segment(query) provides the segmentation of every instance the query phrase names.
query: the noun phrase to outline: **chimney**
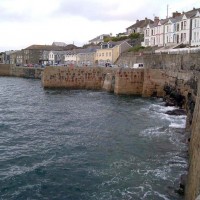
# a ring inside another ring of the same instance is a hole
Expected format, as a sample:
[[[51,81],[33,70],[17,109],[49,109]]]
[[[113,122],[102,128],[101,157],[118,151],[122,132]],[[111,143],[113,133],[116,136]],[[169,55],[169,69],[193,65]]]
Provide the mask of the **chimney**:
[[[145,21],[146,23],[148,19],[146,18],[148,17],[145,17]]]
[[[137,19],[136,22],[137,23],[140,21]]]
[[[193,10],[195,10],[195,7],[193,7]]]
[[[159,17],[154,16],[156,17],[154,17],[154,22],[157,23],[159,22]]]
[[[176,11],[177,12],[173,12],[172,15],[173,19],[174,18],[181,15],[181,13],[180,13]]]

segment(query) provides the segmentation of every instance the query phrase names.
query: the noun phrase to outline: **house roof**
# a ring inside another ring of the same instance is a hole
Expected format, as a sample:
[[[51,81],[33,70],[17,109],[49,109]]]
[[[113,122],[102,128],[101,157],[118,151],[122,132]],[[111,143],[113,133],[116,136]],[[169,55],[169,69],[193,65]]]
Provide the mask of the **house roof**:
[[[24,49],[27,50],[41,50],[52,51],[56,51],[71,50],[77,48],[75,45],[71,44],[68,45],[63,47],[63,46],[46,45],[32,45]]]
[[[67,44],[63,42],[53,42],[52,45],[55,46],[63,46],[61,47],[67,46]]]
[[[153,24],[155,22],[153,20],[146,18],[143,20],[137,20],[136,23],[125,29],[141,28],[143,28],[149,24]]]
[[[193,9],[182,14],[185,14],[187,18],[191,18],[191,17],[195,16],[196,12],[199,11],[200,11],[200,8],[193,8]]]
[[[63,47],[48,45],[32,45],[24,49],[27,50],[45,50],[49,51],[54,50],[59,50],[57,51],[62,50],[63,50]]]
[[[112,41],[107,42],[103,42],[102,41],[101,46],[107,47],[109,43],[109,47],[112,48],[118,45],[120,45],[124,43],[125,41],[128,45],[132,46],[129,44],[128,44],[127,40],[128,42],[128,39],[126,40],[114,42]]]
[[[105,37],[109,37],[111,35],[107,34],[104,34],[100,35],[96,37],[91,40],[89,40],[89,42],[93,42],[98,40],[102,40],[100,39],[103,35],[103,39]]]
[[[82,49],[79,49],[79,53],[91,53],[96,52],[97,49],[100,49],[100,46],[90,46],[90,47]],[[81,50],[81,51],[80,52],[80,50]]]

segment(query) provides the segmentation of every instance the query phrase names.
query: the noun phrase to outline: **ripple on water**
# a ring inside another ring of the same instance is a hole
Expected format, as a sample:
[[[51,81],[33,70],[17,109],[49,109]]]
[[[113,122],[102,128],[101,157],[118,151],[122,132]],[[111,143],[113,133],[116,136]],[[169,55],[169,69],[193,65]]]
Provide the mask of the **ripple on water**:
[[[176,117],[165,115],[166,110],[174,108],[164,107],[161,100],[144,99],[130,96],[117,96],[100,91],[96,92],[76,90],[43,90],[39,81],[28,79],[20,79],[0,77],[0,84],[0,185],[0,195],[2,199],[80,199],[87,200],[91,199],[106,200],[112,199],[157,200],[181,200],[182,198],[167,188],[174,188],[180,176],[187,169],[187,160],[185,156],[186,146],[183,142],[184,138],[183,129],[185,122],[185,116]]]

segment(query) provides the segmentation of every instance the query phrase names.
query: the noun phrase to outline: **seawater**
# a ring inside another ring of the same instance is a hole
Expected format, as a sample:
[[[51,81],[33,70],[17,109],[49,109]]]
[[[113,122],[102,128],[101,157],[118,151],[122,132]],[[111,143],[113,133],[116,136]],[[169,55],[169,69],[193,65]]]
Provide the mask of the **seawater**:
[[[125,200],[129,199],[138,200],[179,200],[184,199],[173,191],[178,187],[180,175],[184,173],[187,169],[186,147],[184,134],[185,116],[170,116],[165,114],[166,110],[175,108],[165,108],[161,99],[147,99],[129,96],[119,96],[101,91],[71,90],[44,90],[39,80],[0,77],[0,199],[18,200],[31,199],[102,200]]]

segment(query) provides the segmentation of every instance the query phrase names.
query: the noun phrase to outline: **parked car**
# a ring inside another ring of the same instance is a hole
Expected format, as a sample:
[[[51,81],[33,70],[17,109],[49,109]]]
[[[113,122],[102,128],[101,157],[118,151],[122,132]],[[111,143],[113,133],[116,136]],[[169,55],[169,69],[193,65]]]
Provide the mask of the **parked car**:
[[[144,64],[142,63],[135,63],[132,68],[144,68]]]
[[[114,68],[118,68],[120,66],[116,65],[110,65],[110,67]]]
[[[30,63],[26,66],[30,67],[33,67],[33,64]]]

